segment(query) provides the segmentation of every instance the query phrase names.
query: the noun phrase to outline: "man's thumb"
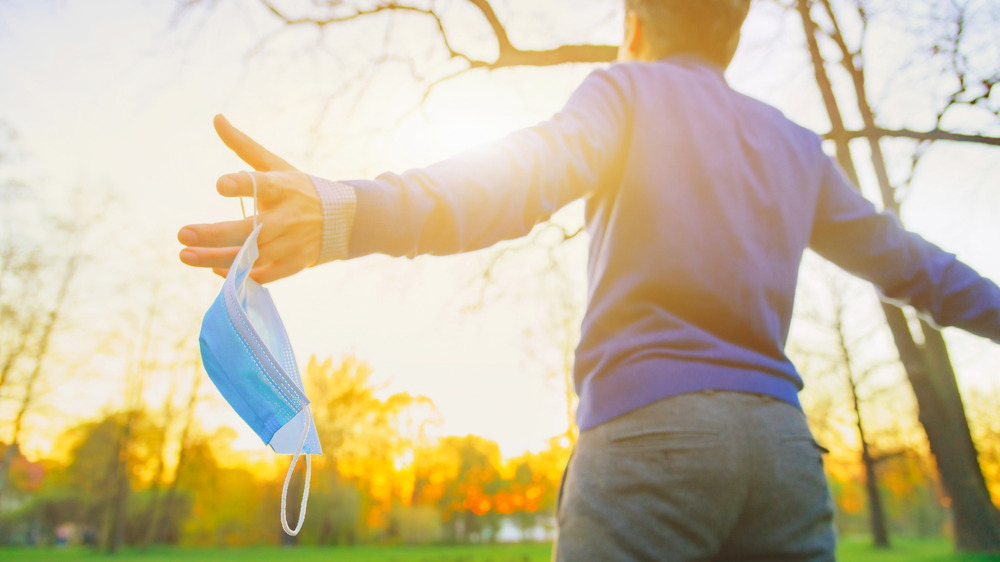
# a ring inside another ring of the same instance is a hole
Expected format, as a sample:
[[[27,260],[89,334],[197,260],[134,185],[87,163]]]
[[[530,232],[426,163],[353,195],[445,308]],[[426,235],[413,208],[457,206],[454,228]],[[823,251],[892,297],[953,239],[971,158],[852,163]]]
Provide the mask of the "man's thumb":
[[[256,170],[263,171],[295,169],[281,158],[266,149],[240,130],[235,127],[221,114],[217,114],[212,121],[219,138],[244,161]]]

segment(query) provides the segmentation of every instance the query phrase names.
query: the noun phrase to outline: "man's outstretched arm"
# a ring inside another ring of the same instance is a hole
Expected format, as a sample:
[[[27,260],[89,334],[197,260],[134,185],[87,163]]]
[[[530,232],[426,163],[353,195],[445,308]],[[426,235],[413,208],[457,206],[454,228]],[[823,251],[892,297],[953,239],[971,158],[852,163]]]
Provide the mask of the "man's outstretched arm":
[[[891,300],[911,305],[941,327],[953,326],[1000,343],[1000,288],[949,253],[919,236],[904,229],[896,217],[889,213],[881,213],[851,185],[837,166],[827,158],[824,182],[820,192],[810,246],[818,253],[850,272],[875,284],[884,296]]]
[[[332,182],[309,177],[268,151],[219,116],[214,122],[221,139],[255,170],[262,227],[259,243],[260,257],[250,276],[261,282],[273,281],[330,259],[380,253],[392,255],[447,254],[483,248],[501,240],[522,236],[565,204],[594,192],[601,185],[617,185],[609,177],[624,146],[623,135],[630,119],[628,102],[630,82],[624,71],[614,68],[590,74],[561,111],[548,121],[428,167],[399,174],[384,174],[374,180]],[[251,228],[252,220],[185,226],[177,236],[186,247],[180,255],[184,263],[225,272]],[[216,186],[220,194],[231,197],[252,195],[252,181],[246,173],[222,175]]]

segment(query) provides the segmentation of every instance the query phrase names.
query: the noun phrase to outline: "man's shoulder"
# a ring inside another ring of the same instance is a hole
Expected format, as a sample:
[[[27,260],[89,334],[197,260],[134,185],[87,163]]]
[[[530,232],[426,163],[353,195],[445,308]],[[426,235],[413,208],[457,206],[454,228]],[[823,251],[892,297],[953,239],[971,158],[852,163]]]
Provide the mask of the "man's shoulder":
[[[754,116],[757,126],[780,132],[784,136],[795,143],[801,149],[808,149],[814,152],[821,152],[822,139],[816,132],[789,117],[778,107],[751,95],[730,87],[731,95],[734,100],[738,100],[738,105],[743,113]]]
[[[612,99],[634,110],[662,113],[665,107],[669,115],[722,115],[766,135],[773,135],[796,147],[797,151],[819,155],[822,151],[822,140],[815,132],[791,119],[778,107],[735,89],[727,82],[722,67],[695,57],[678,56],[650,62],[639,61],[619,62],[594,70],[580,87],[585,98],[598,92],[601,99]]]

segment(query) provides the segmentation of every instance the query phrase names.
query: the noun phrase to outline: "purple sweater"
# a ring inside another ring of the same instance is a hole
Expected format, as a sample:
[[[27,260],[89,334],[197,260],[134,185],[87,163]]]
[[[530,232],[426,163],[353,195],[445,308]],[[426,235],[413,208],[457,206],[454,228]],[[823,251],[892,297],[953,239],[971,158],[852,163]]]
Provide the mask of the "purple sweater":
[[[591,74],[552,119],[494,143],[423,169],[383,175],[372,181],[348,181],[357,196],[347,257],[378,253],[400,256],[465,252],[524,235],[570,201],[585,197],[589,248],[587,305],[576,355],[574,378],[579,397],[578,422],[582,431],[664,397],[711,388],[767,394],[797,406],[802,380],[784,352],[801,258],[807,247],[874,284],[888,297],[911,304],[942,326],[957,326],[1000,343],[1000,289],[949,254],[902,228],[893,216],[876,212],[823,151],[817,135],[789,121],[778,110],[730,89],[719,68],[688,57],[674,57],[657,62],[617,64]]]

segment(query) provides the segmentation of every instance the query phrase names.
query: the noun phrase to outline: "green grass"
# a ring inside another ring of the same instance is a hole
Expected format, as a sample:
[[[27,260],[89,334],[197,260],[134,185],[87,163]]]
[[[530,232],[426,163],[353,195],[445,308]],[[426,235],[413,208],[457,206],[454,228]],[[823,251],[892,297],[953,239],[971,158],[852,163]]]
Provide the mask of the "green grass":
[[[179,548],[173,549],[159,548],[140,551],[127,550],[112,558],[104,555],[86,550],[72,549],[0,549],[0,557],[4,562],[35,561],[42,560],[55,562],[84,560],[126,562],[204,562],[229,560],[243,562],[268,562],[280,560],[299,562],[361,562],[365,561],[402,562],[537,562],[549,561],[551,554],[551,544],[529,544],[524,545],[395,547],[299,547],[291,549],[279,547],[217,548]]]
[[[951,541],[939,539],[891,539],[892,546],[891,550],[877,550],[872,547],[870,539],[864,538],[845,538],[840,541],[838,548],[838,561],[843,562],[981,562],[989,561],[1000,562],[1000,555],[980,555],[956,554]]]
[[[289,549],[279,547],[221,548],[156,548],[145,551],[126,550],[113,558],[87,550],[73,548],[61,549],[0,548],[0,558],[5,562],[40,561],[114,560],[124,562],[203,562],[232,560],[242,562],[259,562],[279,560],[292,560],[296,562],[355,562],[370,561],[393,562],[547,562],[550,558],[551,548],[550,544],[528,544],[524,545],[398,547],[301,547]],[[893,540],[893,549],[886,551],[874,550],[866,538],[848,538],[841,541],[838,551],[838,561],[846,562],[1000,562],[1000,555],[956,555],[948,540]]]

